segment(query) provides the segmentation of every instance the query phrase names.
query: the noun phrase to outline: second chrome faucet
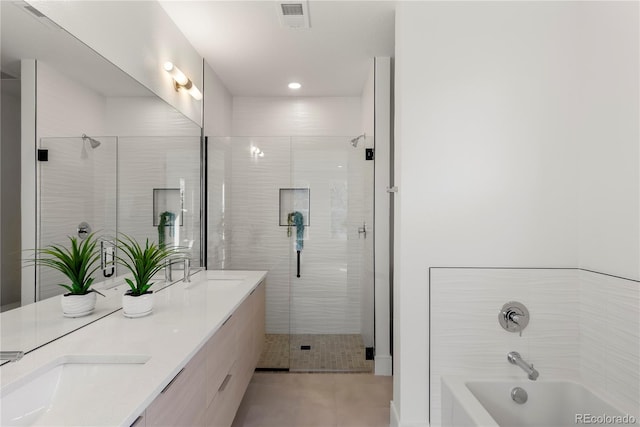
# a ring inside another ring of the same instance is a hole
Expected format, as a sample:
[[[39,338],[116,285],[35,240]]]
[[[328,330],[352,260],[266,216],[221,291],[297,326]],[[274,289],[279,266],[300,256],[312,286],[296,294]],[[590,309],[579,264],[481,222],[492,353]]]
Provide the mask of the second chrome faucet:
[[[508,352],[507,358],[510,363],[518,366],[524,370],[530,380],[534,381],[539,377],[539,373],[533,366],[533,364],[529,365],[524,361],[519,353],[515,351]]]

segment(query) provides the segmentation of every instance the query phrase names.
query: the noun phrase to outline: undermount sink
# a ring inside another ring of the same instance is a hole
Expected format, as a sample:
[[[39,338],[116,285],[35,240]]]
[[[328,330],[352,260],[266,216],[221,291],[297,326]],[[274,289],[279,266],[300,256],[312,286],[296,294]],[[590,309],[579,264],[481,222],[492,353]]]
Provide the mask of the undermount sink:
[[[67,355],[59,358],[19,380],[0,389],[0,426],[26,426],[44,422],[43,418],[51,411],[69,411],[87,401],[92,401],[93,390],[101,388],[113,383],[114,378],[129,374],[150,359],[149,355]]]

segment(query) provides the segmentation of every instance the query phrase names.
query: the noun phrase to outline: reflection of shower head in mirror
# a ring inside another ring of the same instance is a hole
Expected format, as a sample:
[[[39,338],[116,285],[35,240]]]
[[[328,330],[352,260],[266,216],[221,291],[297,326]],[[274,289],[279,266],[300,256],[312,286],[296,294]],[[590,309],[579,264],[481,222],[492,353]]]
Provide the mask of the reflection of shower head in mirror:
[[[92,149],[94,149],[101,145],[101,143],[97,140],[88,136],[85,134],[82,135],[83,143],[88,141],[89,142]]]
[[[350,140],[351,144],[353,147],[357,147],[358,143],[359,143],[360,139],[362,139],[366,138],[366,134],[362,134]]]
[[[86,146],[86,142],[89,142],[91,149],[95,149],[101,145],[100,141],[97,140],[86,135],[87,134],[82,134],[82,147],[80,159],[86,159],[88,158],[88,154]]]

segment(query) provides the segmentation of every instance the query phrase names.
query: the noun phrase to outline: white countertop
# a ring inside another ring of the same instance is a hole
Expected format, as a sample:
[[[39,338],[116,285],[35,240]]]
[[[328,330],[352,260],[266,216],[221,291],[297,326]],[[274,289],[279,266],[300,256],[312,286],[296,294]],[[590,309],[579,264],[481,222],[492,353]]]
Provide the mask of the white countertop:
[[[40,372],[68,357],[92,358],[98,355],[149,356],[145,364],[129,364],[109,365],[109,370],[100,372],[94,377],[86,373],[78,374],[78,380],[68,380],[69,393],[63,395],[59,392],[49,410],[40,416],[34,425],[51,426],[57,425],[98,426],[130,426],[163,389],[218,329],[227,318],[266,276],[266,271],[202,271],[193,276],[191,284],[179,282],[156,292],[152,315],[136,319],[125,318],[121,311],[117,311],[27,354],[18,362],[6,364],[0,367],[1,394],[27,382],[34,372]],[[219,279],[242,279],[232,283]],[[20,348],[9,348],[3,344],[4,350],[23,350]],[[60,313],[60,322],[77,319],[63,319]],[[34,307],[27,306],[29,310],[38,310]],[[56,330],[55,324],[48,329]],[[113,290],[124,292],[125,288]]]

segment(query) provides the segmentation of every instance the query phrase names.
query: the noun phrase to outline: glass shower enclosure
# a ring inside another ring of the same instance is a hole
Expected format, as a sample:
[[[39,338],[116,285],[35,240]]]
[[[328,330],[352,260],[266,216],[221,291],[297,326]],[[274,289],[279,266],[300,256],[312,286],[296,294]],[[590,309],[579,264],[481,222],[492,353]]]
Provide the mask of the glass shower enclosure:
[[[259,369],[298,371],[371,372],[374,362],[366,358],[373,355],[373,161],[365,160],[366,142],[354,148],[348,137],[226,137],[208,139],[208,268],[267,270],[266,307],[266,343],[259,365]]]
[[[69,237],[95,232],[100,239],[102,268],[97,274],[95,284],[120,274],[113,260],[114,254],[113,244],[120,232],[142,241],[146,239],[157,242],[162,238],[169,239],[170,244],[181,247],[191,259],[193,266],[200,266],[200,138],[192,136],[174,136],[166,137],[86,136],[41,138],[38,149],[38,247],[44,247],[53,243],[66,245]],[[63,279],[58,272],[39,267],[36,274],[36,299],[40,300],[63,293],[63,289],[57,285]]]

